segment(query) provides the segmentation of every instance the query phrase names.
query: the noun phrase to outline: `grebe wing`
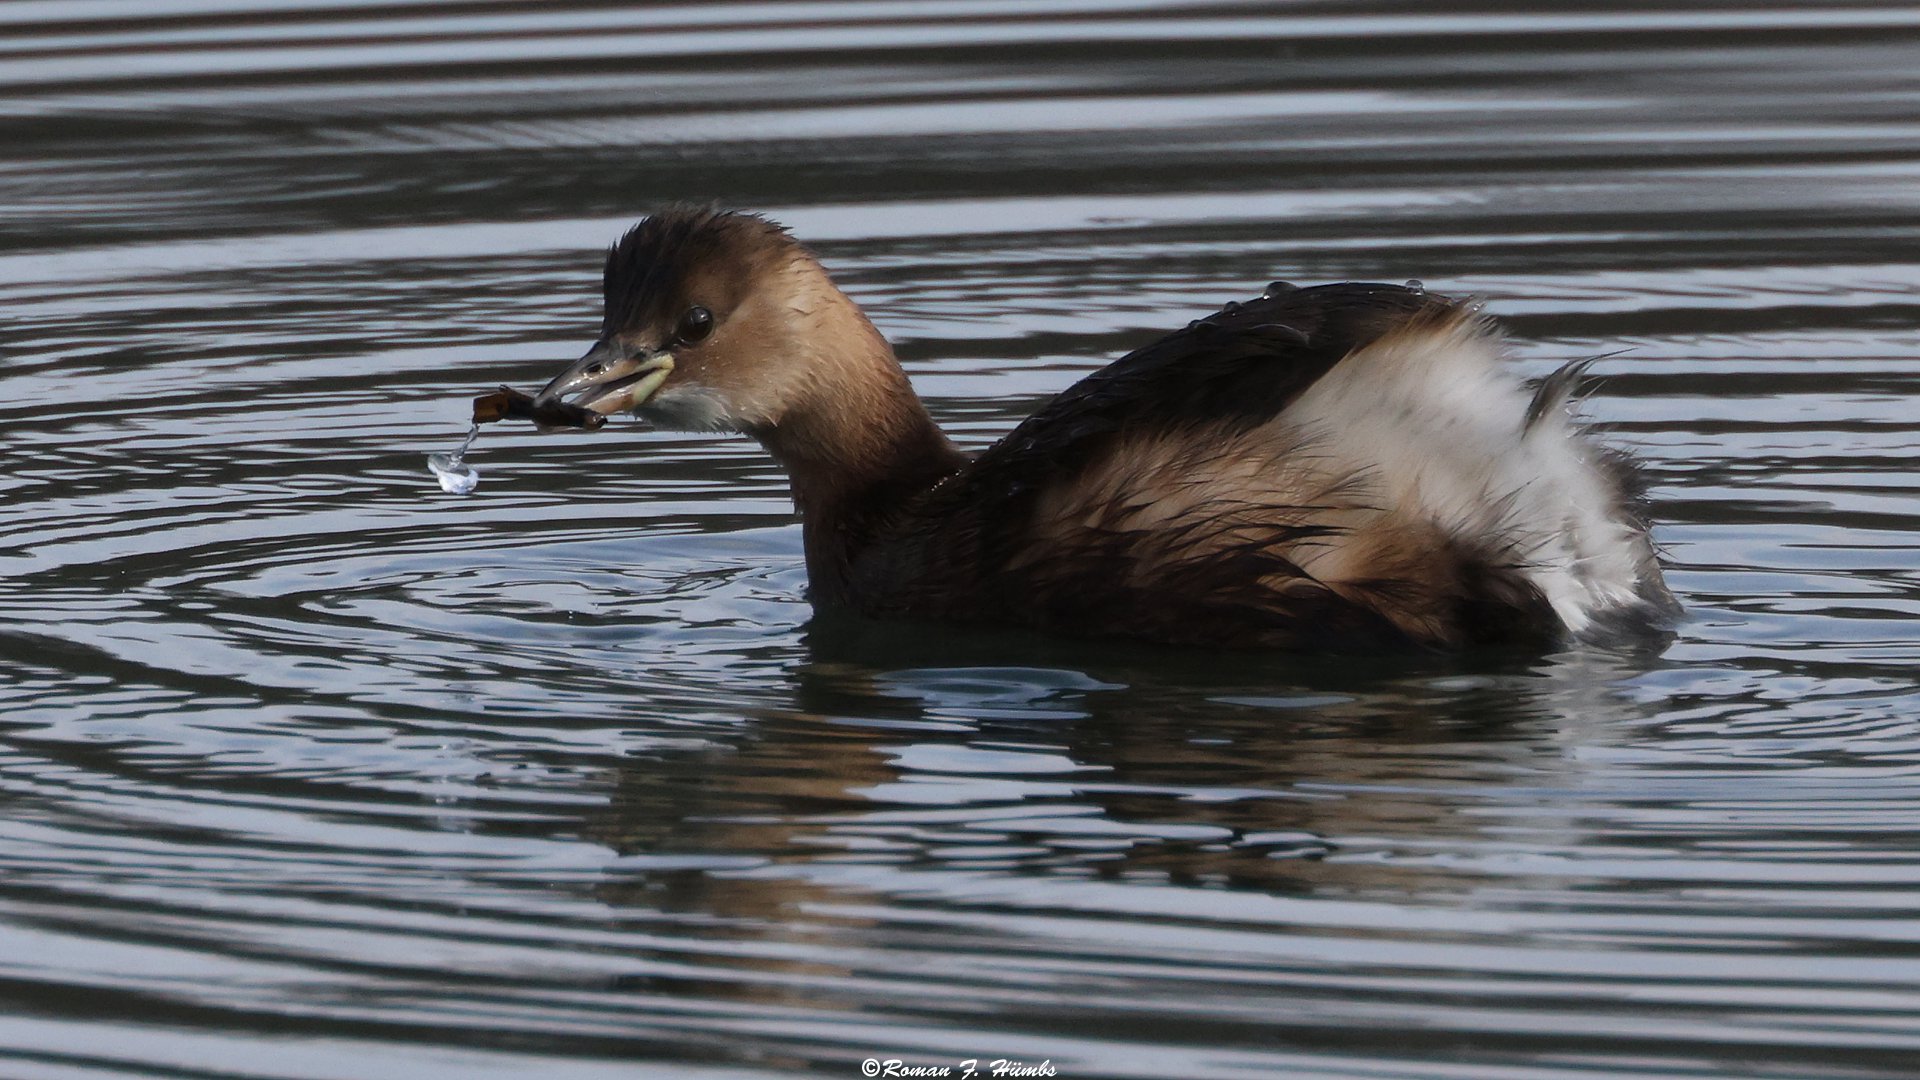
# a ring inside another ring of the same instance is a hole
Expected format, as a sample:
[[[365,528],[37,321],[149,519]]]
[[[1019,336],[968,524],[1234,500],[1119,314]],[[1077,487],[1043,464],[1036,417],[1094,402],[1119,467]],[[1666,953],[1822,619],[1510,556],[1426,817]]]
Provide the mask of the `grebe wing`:
[[[1275,287],[1258,299],[1230,305],[1125,356],[1063,391],[982,456],[980,467],[1012,468],[1025,458],[1057,471],[1061,453],[1085,449],[1116,431],[1139,434],[1142,427],[1192,424],[1253,426],[1270,420],[1344,357],[1413,320],[1443,317],[1460,309],[1457,303],[1419,289],[1376,283],[1341,283],[1307,288]]]
[[[1410,287],[1346,284],[1278,292],[1225,310],[1136,351],[1069,388],[964,469],[902,507],[896,540],[875,553],[865,591],[898,611],[1201,644],[1373,650],[1393,644],[1451,648],[1494,642],[1533,643],[1649,621],[1671,606],[1623,458],[1587,439],[1561,407],[1583,369],[1571,366],[1530,394],[1505,362],[1499,331],[1471,307]]]
[[[1293,559],[1301,547],[1336,535],[1340,527],[1311,511],[1324,491],[1278,492],[1270,485],[1287,481],[1267,460],[1231,461],[1242,438],[1274,419],[1345,357],[1398,328],[1460,315],[1460,305],[1419,290],[1384,284],[1340,284],[1273,291],[1255,301],[1234,305],[1138,349],[1067,389],[914,506],[906,521],[908,562],[874,570],[893,583],[902,610],[936,611],[955,619],[999,620],[1016,611],[1033,623],[1080,629],[1109,622],[1120,632],[1170,641],[1229,642],[1296,648],[1381,648],[1407,644],[1410,635],[1374,608],[1324,586]],[[1233,474],[1240,469],[1260,475],[1237,487]],[[1156,519],[1154,505],[1182,508]]]

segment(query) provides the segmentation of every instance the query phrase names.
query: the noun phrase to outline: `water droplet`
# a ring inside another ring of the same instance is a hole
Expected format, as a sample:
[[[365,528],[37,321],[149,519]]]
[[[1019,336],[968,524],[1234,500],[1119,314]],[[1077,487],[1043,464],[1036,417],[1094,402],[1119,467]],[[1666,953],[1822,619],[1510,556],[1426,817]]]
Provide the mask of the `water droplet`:
[[[1227,302],[1218,314],[1229,316],[1233,316],[1239,314],[1242,309],[1242,304],[1238,302]]]
[[[1285,280],[1277,280],[1270,283],[1261,294],[1263,299],[1272,299],[1278,296],[1298,290],[1299,286]]]
[[[1405,288],[1416,293],[1425,292],[1424,282],[1419,279],[1408,279],[1405,283]]]
[[[479,434],[479,424],[471,425],[464,439],[456,449],[449,453],[438,453],[427,456],[427,466],[437,478],[443,490],[450,494],[461,495],[469,494],[477,487],[480,477],[477,471],[463,461],[464,456]]]

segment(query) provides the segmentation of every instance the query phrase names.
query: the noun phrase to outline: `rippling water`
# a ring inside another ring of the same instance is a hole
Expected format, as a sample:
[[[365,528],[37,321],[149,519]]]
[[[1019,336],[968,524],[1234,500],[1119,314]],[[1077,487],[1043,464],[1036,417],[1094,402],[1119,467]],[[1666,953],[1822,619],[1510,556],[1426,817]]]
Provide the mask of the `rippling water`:
[[[1914,415],[1920,390],[1920,15],[1905,6],[1138,2],[761,3],[632,9],[568,3],[68,2],[0,5],[0,1074],[10,1077],[856,1076],[862,1058],[1050,1060],[1062,1076],[1224,1078],[1912,1077],[1920,1074],[1920,536]],[[490,430],[477,444],[478,495],[441,495],[421,459],[454,443],[476,390],[537,383],[593,336],[600,250],[649,206],[686,197],[766,209],[813,243],[894,340],[939,419],[977,446],[1103,360],[1269,280],[1405,279],[1490,298],[1527,373],[1616,348],[1585,411],[1649,463],[1661,540],[1689,617],[1662,650],[1451,662],[1212,659],[1140,648],[812,623],[784,479],[750,442],[615,427],[591,438]]]

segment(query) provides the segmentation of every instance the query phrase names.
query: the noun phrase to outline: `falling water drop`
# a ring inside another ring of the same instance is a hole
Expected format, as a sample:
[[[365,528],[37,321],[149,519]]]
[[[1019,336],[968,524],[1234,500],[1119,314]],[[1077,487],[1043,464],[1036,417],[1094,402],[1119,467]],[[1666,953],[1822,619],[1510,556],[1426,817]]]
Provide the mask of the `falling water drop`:
[[[465,437],[458,447],[450,453],[437,453],[427,456],[427,466],[437,478],[443,490],[450,494],[469,495],[478,485],[480,477],[477,471],[464,462],[464,456],[479,434],[479,424],[471,425]]]

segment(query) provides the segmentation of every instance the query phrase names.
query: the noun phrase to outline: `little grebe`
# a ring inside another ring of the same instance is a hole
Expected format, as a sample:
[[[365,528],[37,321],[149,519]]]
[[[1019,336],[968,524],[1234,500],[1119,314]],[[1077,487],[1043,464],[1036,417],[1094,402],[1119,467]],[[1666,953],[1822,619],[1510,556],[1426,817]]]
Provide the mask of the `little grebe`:
[[[777,224],[746,213],[677,208],[646,218],[611,249],[604,272],[605,314],[599,342],[539,392],[542,405],[571,401],[601,415],[632,411],[662,427],[752,434],[788,472],[803,531],[812,602],[876,616],[1018,626],[1177,643],[1323,650],[1542,642],[1646,623],[1673,608],[1636,502],[1628,459],[1588,441],[1563,408],[1579,365],[1548,378],[1532,396],[1504,368],[1498,331],[1472,307],[1413,287],[1348,283],[1297,289],[1282,283],[1133,352],[1070,387],[977,457],[958,451],[931,419],[882,335],[809,252]]]

